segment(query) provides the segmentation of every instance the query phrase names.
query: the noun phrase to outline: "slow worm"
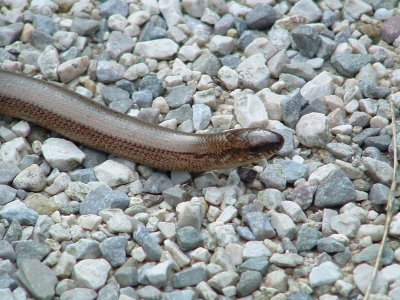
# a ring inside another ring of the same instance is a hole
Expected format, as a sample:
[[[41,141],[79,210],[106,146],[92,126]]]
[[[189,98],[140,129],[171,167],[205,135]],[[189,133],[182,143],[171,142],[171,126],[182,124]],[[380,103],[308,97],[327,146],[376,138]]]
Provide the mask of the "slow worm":
[[[195,172],[234,167],[258,160],[262,157],[268,157],[278,152],[283,144],[283,138],[279,134],[259,128],[239,129],[210,134],[193,134],[181,132],[146,123],[136,118],[116,112],[104,106],[65,88],[40,80],[16,73],[5,71],[0,71],[0,115],[7,115],[34,123],[84,145],[155,168],[170,170],[190,171]]]

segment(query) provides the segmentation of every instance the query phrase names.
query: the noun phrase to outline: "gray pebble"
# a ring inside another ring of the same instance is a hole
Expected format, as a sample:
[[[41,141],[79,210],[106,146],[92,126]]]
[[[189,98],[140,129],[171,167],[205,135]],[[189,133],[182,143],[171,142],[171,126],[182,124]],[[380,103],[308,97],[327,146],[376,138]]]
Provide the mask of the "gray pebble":
[[[151,236],[147,230],[143,225],[139,225],[135,231],[133,233],[133,238],[138,244],[142,246],[144,251],[146,254],[148,260],[151,261],[159,261],[161,254],[163,250],[160,245],[158,245],[155,239]]]
[[[34,15],[33,20],[33,26],[34,26],[36,30],[44,32],[48,34],[52,34],[53,28],[53,21],[52,17],[43,15]]]
[[[12,188],[12,187],[5,185],[0,185],[0,205],[4,205],[10,202],[15,199],[17,192],[17,190]]]
[[[136,267],[126,265],[128,266],[123,266],[118,269],[115,273],[115,277],[118,283],[121,287],[126,287],[130,286],[134,287],[138,285],[138,273]]]
[[[72,181],[78,181],[84,183],[92,182],[97,181],[97,179],[95,175],[94,170],[93,168],[88,168],[86,169],[78,169],[69,173],[69,175]]]
[[[193,71],[198,71],[203,74],[206,74],[212,77],[216,77],[221,65],[218,59],[215,55],[208,53],[204,53],[198,58],[194,61],[192,67]]]
[[[107,18],[115,14],[119,14],[124,17],[128,16],[129,9],[128,5],[125,1],[121,0],[108,0],[106,1],[100,5],[100,13],[103,17]]]
[[[271,164],[273,165],[268,165],[260,175],[260,180],[265,184],[267,188],[274,188],[280,190],[281,190],[285,189],[286,185],[286,179],[283,168],[281,165],[275,164]]]
[[[223,66],[226,66],[232,69],[236,69],[240,63],[241,61],[239,56],[235,54],[231,54],[233,55],[227,55],[221,58],[220,59],[221,62]],[[1,61],[1,57],[0,59]]]
[[[163,191],[162,194],[163,197],[166,202],[173,207],[175,207],[180,203],[184,201],[186,197],[186,192],[182,189],[180,187],[174,186],[170,188]]]
[[[241,274],[240,279],[236,287],[236,295],[240,297],[245,297],[249,295],[259,288],[262,282],[262,277],[260,273],[256,271],[254,271],[248,270],[250,271],[245,271]]]
[[[374,262],[378,253],[380,246],[379,244],[373,244],[363,249],[359,252],[352,256],[352,262],[356,264],[359,264],[365,262],[371,263]],[[381,265],[388,265],[392,263],[394,258],[394,254],[393,250],[389,247],[385,246],[383,250],[381,263],[383,264]]]
[[[80,208],[80,214],[84,215],[85,214],[96,214],[102,210],[108,208],[119,208],[123,210],[127,208],[129,203],[129,199],[127,195],[119,191],[115,191],[107,186],[103,185],[89,192],[85,198],[81,203]]]
[[[206,281],[207,277],[205,270],[203,267],[192,267],[190,268],[185,270],[177,273],[173,276],[172,280],[172,284],[174,288],[179,289],[185,288],[189,286],[194,286],[201,282],[202,281]]]
[[[139,90],[141,91],[137,91],[133,92],[131,97],[133,101],[133,104],[135,104],[140,108],[147,108],[152,106],[153,98],[151,91],[147,90]]]
[[[305,62],[293,62],[289,64],[283,64],[281,72],[283,73],[287,73],[301,78],[307,81],[311,80],[317,75],[311,65]]]
[[[14,220],[16,220],[22,225],[34,225],[38,217],[38,213],[33,210],[29,209],[24,203],[19,200],[15,200],[3,206],[0,210],[0,218],[6,219],[10,222]]]
[[[8,273],[2,272],[0,275],[0,290],[7,289],[13,290],[17,288],[18,286],[18,281],[15,279],[10,275]],[[12,300],[16,299],[13,297],[9,299]],[[0,297],[2,297],[1,294]],[[3,298],[6,299],[8,298]]]
[[[281,17],[279,13],[268,4],[259,4],[247,14],[245,19],[248,29],[266,30],[273,26],[274,23]]]
[[[237,228],[237,232],[239,236],[243,239],[247,241],[253,241],[257,239],[255,237],[249,228],[244,226],[240,226]]]
[[[388,149],[392,141],[392,137],[388,135],[378,135],[380,136],[375,136],[365,139],[364,144],[367,147],[374,147],[378,149],[383,152],[386,152]]]
[[[300,228],[300,229],[297,236],[296,247],[298,251],[305,251],[312,250],[315,246],[316,248],[317,244],[318,240],[322,238],[322,233],[316,229],[305,225]]]
[[[335,68],[338,72],[340,74],[344,76],[350,77],[354,77],[361,69],[363,67],[368,64],[372,62],[372,56],[365,54],[359,54],[341,53],[343,54],[338,54],[331,57],[331,63]]]
[[[177,230],[176,235],[177,244],[178,244],[181,250],[185,252],[188,251],[193,250],[203,245],[203,239],[199,232],[194,228],[191,226],[186,226]]]
[[[127,35],[121,32],[117,31],[112,31],[107,41],[106,46],[106,50],[110,51],[114,56],[114,58],[119,59],[123,53],[131,53],[135,45],[135,43],[133,39]]]
[[[229,29],[234,28],[235,24],[235,18],[230,14],[226,14],[220,18],[214,25],[214,33],[218,35],[225,35]]]
[[[139,86],[139,90],[147,90],[151,91],[153,99],[154,98],[156,98],[162,95],[164,91],[163,84],[162,82],[156,75],[152,74],[147,74],[142,78],[140,83]]]
[[[170,108],[176,108],[180,107],[185,104],[190,103],[192,102],[192,98],[195,91],[193,87],[191,86],[182,85],[171,88],[168,93],[168,94],[165,98]]]
[[[185,104],[174,110],[169,111],[166,116],[165,118],[166,120],[175,119],[177,120],[179,124],[185,122],[183,121],[191,120],[193,115],[193,111],[189,104]]]
[[[160,300],[162,296],[162,294],[160,290],[152,286],[145,286],[145,287],[138,289],[137,292],[139,295],[141,299],[150,300]]]
[[[386,205],[388,198],[390,189],[387,186],[380,183],[376,183],[372,185],[369,195],[369,199],[371,200],[373,204],[378,205]]]
[[[11,182],[15,177],[16,176],[20,173],[20,169],[12,163],[4,161],[0,161],[0,184],[7,184]]]
[[[305,178],[308,172],[308,168],[306,165],[293,161],[289,160],[285,160],[281,162],[279,162],[279,165],[281,165],[287,183],[293,183],[301,178]]]
[[[172,181],[167,175],[160,173],[153,173],[146,181],[144,185],[144,192],[150,193],[153,194],[160,194],[164,191],[174,186],[174,185]]]
[[[104,258],[109,262],[112,267],[118,267],[125,263],[126,257],[126,252],[125,250],[128,239],[122,236],[111,237],[107,238],[100,243],[99,248],[101,252],[103,258]]]
[[[306,56],[310,58],[314,57],[318,51],[321,43],[321,40],[319,36],[317,31],[312,27],[307,25],[298,26],[291,31],[291,35],[295,43],[301,54]]]
[[[99,21],[90,19],[74,18],[72,23],[71,30],[73,32],[75,32],[83,36],[87,35],[89,36],[95,33],[100,27],[100,23]]]
[[[36,259],[27,258],[21,261],[18,265],[19,270],[18,277],[19,279],[31,294],[37,299],[52,299],[55,295],[55,287],[58,281],[55,272],[51,269]]]
[[[378,128],[366,128],[361,132],[353,137],[352,140],[353,142],[357,144],[362,145],[367,138],[378,135],[380,131],[380,129]]]
[[[101,253],[98,242],[93,240],[83,238],[78,241],[74,243],[70,244],[66,246],[65,251],[73,256],[77,259],[81,260],[82,259],[93,259],[101,257]]]
[[[333,237],[325,237],[318,240],[317,245],[318,251],[322,252],[331,253],[343,252],[345,250],[345,246]]]
[[[122,79],[125,71],[125,68],[120,64],[114,61],[113,61],[102,60],[97,63],[96,74],[98,81],[102,82],[103,83],[112,83]]]
[[[210,122],[211,118],[211,111],[210,107],[204,104],[195,104],[192,106],[193,110],[193,122],[194,130],[202,130],[206,128]]]
[[[162,299],[165,300],[194,300],[196,299],[196,295],[194,291],[192,290],[178,290],[168,293],[164,293]]]
[[[13,262],[15,262],[16,258],[16,254],[13,247],[9,241],[5,240],[0,240],[0,258],[4,259],[5,260],[9,260]]]
[[[294,91],[287,97],[283,97],[280,103],[282,112],[282,117],[285,125],[289,127],[290,128],[294,129],[300,117],[300,114],[302,99],[299,88],[298,90]],[[286,80],[285,83],[285,87],[287,87],[286,84]]]
[[[246,215],[246,222],[250,228],[256,240],[263,240],[265,239],[274,237],[276,234],[266,214],[262,212],[248,212]]]
[[[316,191],[314,204],[318,207],[329,207],[340,206],[352,201],[356,200],[357,193],[356,192],[351,181],[345,173],[341,170],[336,170],[332,172],[331,171],[330,175],[321,182]]]
[[[0,26],[0,47],[4,47],[9,45],[11,44],[18,39],[23,29],[24,25],[24,24],[19,22],[17,23],[4,26]]]
[[[269,264],[268,258],[264,256],[259,256],[261,257],[256,257],[247,259],[247,260],[240,265],[239,265],[237,270],[240,273],[251,270],[253,271],[257,271],[258,272],[264,276],[266,275]]]

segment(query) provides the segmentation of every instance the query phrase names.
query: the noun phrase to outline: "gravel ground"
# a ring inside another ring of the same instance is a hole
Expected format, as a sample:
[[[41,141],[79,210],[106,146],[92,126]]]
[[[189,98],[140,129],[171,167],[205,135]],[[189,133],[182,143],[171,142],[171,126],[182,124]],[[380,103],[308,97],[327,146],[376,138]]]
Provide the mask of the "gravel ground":
[[[24,121],[0,117],[0,299],[121,299],[240,299],[306,300],[362,299],[368,286],[384,228],[393,161],[392,129],[389,100],[393,100],[397,117],[400,109],[400,73],[398,69],[400,46],[399,0],[330,0],[314,1],[236,0],[145,0],[0,0],[0,68],[63,83],[69,88],[121,112],[167,127],[186,132],[210,132],[234,128],[260,126],[279,132],[285,137],[285,145],[275,158],[242,168],[195,174],[159,171],[80,146]],[[400,212],[392,221],[380,271],[372,291],[375,299],[400,299]]]

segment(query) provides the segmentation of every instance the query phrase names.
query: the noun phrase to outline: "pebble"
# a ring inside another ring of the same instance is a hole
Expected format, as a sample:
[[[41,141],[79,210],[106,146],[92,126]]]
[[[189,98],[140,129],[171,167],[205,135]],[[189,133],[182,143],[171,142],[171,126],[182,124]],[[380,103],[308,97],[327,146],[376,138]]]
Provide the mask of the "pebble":
[[[112,267],[118,267],[124,264],[126,259],[126,253],[125,249],[128,241],[126,237],[120,236],[114,237],[109,237],[104,240],[99,244],[99,248],[101,252],[103,258],[107,260]]]
[[[108,208],[115,208],[126,209],[129,204],[129,199],[127,195],[119,191],[114,191],[107,186],[102,185],[90,191],[86,196],[82,202],[79,209],[81,215],[90,214],[97,214],[102,210]]]
[[[82,163],[85,157],[85,155],[76,145],[69,141],[64,139],[56,138],[51,138],[46,140],[42,147],[43,156],[44,156],[46,160],[53,168],[57,168],[61,171],[69,171],[73,169]]]
[[[263,240],[267,238],[271,238],[275,236],[276,234],[274,229],[271,224],[269,219],[265,213],[261,212],[248,212],[246,215],[247,223],[252,233],[257,240]]]
[[[173,56],[178,52],[178,45],[170,39],[160,39],[156,40],[140,42],[135,45],[134,52],[135,54],[149,58],[163,60],[169,59]]]
[[[271,257],[269,262],[279,267],[288,267],[292,268],[302,264],[304,260],[305,259],[301,256],[295,253],[288,253],[282,254],[278,253],[274,253]]]
[[[341,271],[339,267],[332,262],[328,261],[326,261],[311,270],[309,277],[310,283],[311,286],[315,288],[321,286],[330,284],[334,283],[338,280],[343,278],[342,272]]]
[[[292,30],[291,34],[292,38],[299,50],[301,54],[306,56],[310,58],[314,57],[318,51],[321,43],[321,40],[319,36],[317,31],[312,27],[305,25],[301,25]]]
[[[165,174],[159,173],[153,173],[146,181],[144,184],[144,191],[153,194],[160,194],[166,190],[172,188],[174,185],[171,179],[166,176]]]
[[[103,163],[99,165],[94,168],[94,172],[97,179],[102,182],[111,187],[114,187],[132,182],[137,179],[134,174],[133,171],[126,166],[122,164],[112,160],[108,160]]]
[[[246,19],[245,20],[246,24],[249,29],[263,30],[267,30],[268,29],[279,19],[280,15],[279,13],[268,4],[259,4],[252,10],[246,15]]]
[[[339,73],[344,76],[351,77],[355,76],[361,69],[363,67],[372,62],[372,57],[367,54],[353,54],[343,53],[341,54],[333,55],[331,59],[332,64]]]
[[[271,223],[277,234],[280,238],[289,237],[287,238],[292,239],[295,237],[297,233],[296,226],[292,219],[287,215],[283,213],[273,212],[271,212]]]
[[[308,147],[318,147],[325,146],[328,141],[329,137],[329,133],[327,121],[326,116],[320,113],[310,113],[301,117],[299,121],[296,126],[296,133],[299,139],[302,144]]]
[[[321,232],[314,228],[310,227],[306,225],[303,225],[298,232],[297,236],[296,247],[298,251],[307,251],[312,249],[317,246],[317,242],[322,238],[322,236]]]
[[[23,189],[29,191],[41,191],[44,187],[46,184],[46,178],[42,169],[37,164],[33,164],[20,172],[14,179],[13,182],[13,186],[17,188],[18,189]]]
[[[257,91],[267,87],[270,75],[270,73],[265,63],[266,61],[264,57],[261,53],[257,53],[252,55],[240,63],[236,70],[239,72],[239,79],[243,88],[248,88],[253,89]]]
[[[260,273],[256,271],[251,271],[250,269],[249,271],[245,271],[241,274],[240,279],[236,287],[236,295],[240,297],[244,297],[249,295],[259,288],[262,282],[262,277]]]
[[[103,287],[108,277],[108,273],[111,269],[110,265],[105,259],[101,258],[99,259],[85,259],[78,262],[74,267],[73,275],[76,279],[77,283],[83,286],[94,290],[98,290],[99,288]]]
[[[314,22],[318,20],[322,17],[322,13],[318,6],[313,1],[309,0],[301,0],[296,2],[290,10],[288,15],[299,15],[305,18],[307,22]]]
[[[366,169],[366,172],[373,180],[383,184],[389,184],[393,171],[393,169],[388,163],[377,160],[373,158],[368,157],[364,157],[363,159],[363,163]]]
[[[400,18],[399,16],[393,16],[383,23],[381,27],[381,33],[382,37],[387,43],[392,44],[395,40],[400,34],[399,28]]]
[[[23,259],[18,265],[19,271],[18,278],[24,285],[33,296],[39,299],[52,299],[55,295],[55,287],[58,281],[54,271],[36,259]]]
[[[195,286],[201,282],[206,280],[207,277],[204,268],[200,267],[192,267],[190,268],[185,270],[177,273],[173,275],[172,281],[172,285],[176,288],[180,289],[185,288],[191,286]]]
[[[0,46],[3,47],[10,45],[17,40],[20,35],[22,31],[24,26],[23,23],[17,22],[18,23],[2,26],[0,28]]]
[[[237,120],[244,128],[249,127],[265,127],[268,122],[268,115],[266,111],[263,103],[257,96],[253,95],[247,95],[246,98],[241,99],[235,102],[234,106],[234,110]]]
[[[196,229],[190,226],[186,226],[177,230],[176,235],[176,237],[177,243],[182,251],[187,252],[185,251],[193,250],[203,245],[203,240],[202,236],[198,233]]]
[[[368,287],[371,282],[372,275],[373,271],[373,267],[367,264],[360,264],[354,268],[353,274],[354,282],[358,289],[364,294],[366,293]],[[371,292],[375,294],[384,294],[387,292],[388,284],[387,280],[383,276],[380,271],[377,274],[376,280],[372,287]]]
[[[217,291],[221,293],[223,288],[227,287],[228,286],[236,285],[239,280],[239,275],[234,272],[230,271],[224,271],[220,273],[219,273],[212,277],[207,281],[208,284]]]
[[[349,202],[356,200],[356,192],[351,181],[348,177],[342,170],[336,170],[331,172],[328,177],[323,180],[319,185],[316,192],[314,204],[319,207],[330,207],[334,206],[343,205]]]

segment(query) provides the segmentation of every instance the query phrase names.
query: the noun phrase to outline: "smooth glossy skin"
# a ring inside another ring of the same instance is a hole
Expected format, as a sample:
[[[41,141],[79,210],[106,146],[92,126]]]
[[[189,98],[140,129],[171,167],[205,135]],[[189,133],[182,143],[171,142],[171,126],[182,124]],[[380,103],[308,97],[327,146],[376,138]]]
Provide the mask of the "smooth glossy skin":
[[[67,89],[50,83],[19,74],[0,70],[0,115],[6,115],[29,121],[62,135],[72,140],[95,149],[107,152],[151,167],[168,170],[178,170],[195,172],[234,167],[256,161],[261,157],[270,156],[277,153],[283,145],[283,137],[276,133],[258,128],[230,130],[214,134],[189,134],[149,124],[133,117],[121,114]]]

